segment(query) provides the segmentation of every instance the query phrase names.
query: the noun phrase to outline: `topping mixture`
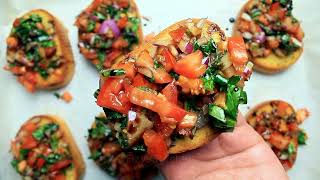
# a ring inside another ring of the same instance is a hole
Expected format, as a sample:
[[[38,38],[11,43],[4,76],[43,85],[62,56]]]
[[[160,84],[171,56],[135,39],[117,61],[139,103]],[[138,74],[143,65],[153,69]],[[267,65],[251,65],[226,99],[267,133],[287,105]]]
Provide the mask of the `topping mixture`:
[[[63,140],[63,133],[61,129],[60,131],[59,125],[48,120],[38,117],[31,120],[24,124],[14,140],[12,141],[11,146],[11,150],[14,156],[14,158],[11,163],[18,173],[22,175],[24,179],[58,179],[65,178],[66,174],[66,171],[73,168],[73,162],[71,154],[69,150],[68,144]]]
[[[56,34],[53,21],[48,21],[36,14],[31,14],[15,20],[10,35],[7,39],[7,64],[4,68],[9,71],[18,76],[18,81],[25,86],[27,90],[31,92],[35,91],[35,86],[39,78],[40,79],[47,80],[49,76],[62,74],[58,69],[64,64],[64,60],[57,48],[57,43]]]
[[[254,111],[251,117],[249,117],[248,122],[264,139],[268,143],[279,159],[286,170],[290,169],[293,165],[296,158],[298,145],[302,145],[306,144],[307,135],[303,130],[298,127],[309,115],[309,112],[305,109],[301,109],[296,112],[285,102],[281,101],[272,101],[266,106]]]
[[[171,30],[165,38],[155,40],[148,44],[148,50],[142,50],[137,54],[130,56],[108,69],[102,70],[101,73],[104,78],[101,88],[95,93],[98,105],[104,108],[107,117],[116,115],[114,119],[108,121],[117,121],[119,125],[113,127],[119,132],[118,136],[121,140],[116,143],[123,148],[132,148],[142,143],[151,157],[161,161],[167,159],[169,147],[174,146],[174,140],[183,137],[193,137],[197,130],[205,126],[210,126],[221,131],[231,130],[235,127],[239,104],[246,103],[246,93],[242,89],[245,80],[249,78],[252,71],[252,65],[248,60],[243,39],[239,37],[234,37],[227,39],[218,26],[210,23],[206,19],[196,20],[189,19],[175,29]]]
[[[100,71],[103,67],[108,68],[113,64],[115,59],[131,51],[135,45],[139,43],[140,39],[139,35],[140,21],[137,9],[129,0],[94,0],[94,2],[83,12],[79,15],[75,24],[79,29],[79,45],[80,51],[84,56],[95,64]]]
[[[302,47],[302,42],[304,35],[303,31],[298,20],[292,15],[292,0],[251,0],[245,7],[244,12],[240,16],[238,24],[238,31],[240,31],[246,42],[246,47],[250,53],[253,58],[258,57],[265,57],[273,53],[277,56],[282,57],[287,56],[296,51]]]

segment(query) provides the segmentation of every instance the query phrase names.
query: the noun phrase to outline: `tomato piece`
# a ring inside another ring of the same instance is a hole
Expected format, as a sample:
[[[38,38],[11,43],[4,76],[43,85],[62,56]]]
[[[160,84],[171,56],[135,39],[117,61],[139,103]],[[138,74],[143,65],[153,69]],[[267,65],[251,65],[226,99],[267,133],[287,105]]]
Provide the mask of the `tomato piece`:
[[[61,160],[57,162],[50,167],[49,168],[49,172],[51,172],[59,170],[69,166],[72,162],[72,160],[66,159],[65,160]]]
[[[23,138],[21,148],[24,149],[31,149],[35,148],[38,144],[37,140],[30,134],[24,137]]]
[[[174,67],[174,71],[179,74],[189,78],[198,78],[204,74],[207,68],[207,66],[203,64],[202,65],[203,53],[199,50],[196,51],[184,57],[178,61]]]
[[[27,163],[29,166],[33,166],[35,163],[37,159],[37,155],[38,156],[36,152],[32,151],[29,151],[28,154],[27,159]]]
[[[288,160],[281,160],[281,164],[282,164],[285,170],[288,170],[292,168],[293,164],[293,162],[291,162]]]
[[[236,37],[232,37],[228,38],[228,51],[230,55],[230,58],[233,64],[238,65],[243,65],[248,61],[248,57],[246,49],[245,43],[242,37],[238,36]]]
[[[284,136],[277,132],[272,132],[274,133],[271,133],[269,141],[270,143],[271,144],[277,148],[281,150],[285,149],[289,144],[290,142],[290,138],[286,136]]]
[[[178,42],[176,43],[180,42],[184,35],[186,31],[186,28],[185,27],[181,27],[177,29],[170,32],[169,33],[169,34],[175,42]]]
[[[128,40],[127,42],[124,38],[120,37],[121,38],[115,39],[117,40],[113,42],[112,47],[112,48],[116,49],[120,49],[124,48],[128,46]]]
[[[178,92],[177,88],[173,82],[169,84],[162,90],[162,94],[166,97],[168,101],[172,103],[177,104],[178,100]]]
[[[160,161],[161,161],[165,160],[168,156],[168,150],[167,145],[163,137],[159,134],[152,130],[146,130],[143,135],[144,142],[147,147],[148,151],[148,154],[152,156],[156,159]]]
[[[170,137],[170,136],[174,130],[174,128],[171,128],[169,124],[167,123],[163,123],[161,119],[160,121],[160,118],[156,118],[154,122],[154,127],[155,131],[161,135],[165,138]]]
[[[36,166],[39,170],[42,166],[43,168],[43,166],[45,163],[45,159],[41,158],[38,158],[36,165]]]
[[[176,62],[176,60],[174,56],[172,54],[166,46],[165,49],[164,47],[160,54],[163,56],[165,61],[163,62],[161,62],[167,72],[171,71],[173,68]]]
[[[129,5],[129,0],[119,0],[117,3],[120,8],[127,8]]]
[[[30,133],[31,133],[35,130],[37,129],[37,125],[35,123],[29,122],[27,123],[22,126],[22,130],[26,131]]]
[[[137,105],[151,110],[158,113],[160,116],[164,117],[173,118],[177,121],[181,121],[182,119],[187,113],[185,110],[174,104],[170,102],[160,94],[158,95],[154,93],[150,92],[144,91],[138,88],[133,88],[129,96],[131,104],[132,103]]]
[[[111,67],[115,59],[116,59],[123,53],[119,50],[113,49],[105,58],[105,60],[103,66],[107,68]]]
[[[99,106],[109,108],[118,112],[126,114],[129,110],[131,106],[131,102],[130,104],[126,94],[123,93],[125,92],[120,90],[124,88],[122,79],[112,78],[108,78],[104,83],[97,98],[97,103]]]
[[[98,56],[96,52],[97,51],[86,49],[88,48],[80,47],[80,52],[88,59],[92,60],[98,58]]]
[[[150,78],[154,78],[155,82],[158,83],[162,84],[164,83],[168,83],[172,81],[172,77],[162,68],[159,68],[155,69],[154,66],[154,62],[148,51],[142,51],[135,63],[136,67],[138,67],[138,71],[146,76]]]
[[[122,17],[121,17],[117,23],[117,24],[120,29],[124,29],[126,26],[128,21],[128,17],[126,16]]]
[[[277,2],[273,3],[270,7],[269,14],[270,15],[273,17],[278,17],[280,19],[284,19],[286,14],[286,10],[282,8],[279,2]]]
[[[156,86],[145,79],[144,76],[139,73],[134,77],[133,81],[132,86],[137,87],[147,87],[155,90],[156,88]]]
[[[133,79],[134,78],[136,74],[136,70],[134,64],[132,62],[128,62],[124,63],[125,62],[119,62],[121,63],[116,63],[113,67],[112,65],[112,69],[121,69],[125,70],[125,77],[127,77],[131,79]]]
[[[287,109],[290,107],[287,103],[280,101],[279,102],[277,110],[280,115],[285,115],[287,111]]]

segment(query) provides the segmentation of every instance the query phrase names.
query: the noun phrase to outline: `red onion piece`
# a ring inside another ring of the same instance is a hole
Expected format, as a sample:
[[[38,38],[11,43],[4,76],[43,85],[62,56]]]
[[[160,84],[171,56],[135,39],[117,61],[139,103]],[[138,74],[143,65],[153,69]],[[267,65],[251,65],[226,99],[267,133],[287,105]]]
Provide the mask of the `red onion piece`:
[[[130,111],[132,110],[128,111],[128,120],[130,121],[134,121],[136,119],[137,115],[138,114],[134,111]]]
[[[202,59],[202,64],[207,65],[209,64],[209,57],[206,57]]]
[[[255,36],[255,41],[259,43],[264,43],[266,41],[266,37],[264,33],[259,33],[259,34]]]
[[[99,33],[103,33],[102,34],[107,32],[109,28],[113,31],[114,35],[116,38],[120,36],[120,30],[117,25],[115,21],[116,20],[111,19],[113,20],[105,20],[102,24],[99,30]]]
[[[185,53],[189,54],[193,52],[193,47],[192,43],[189,42],[186,46],[185,49]]]
[[[90,15],[90,19],[96,21],[100,20],[99,19],[98,17],[94,15]]]

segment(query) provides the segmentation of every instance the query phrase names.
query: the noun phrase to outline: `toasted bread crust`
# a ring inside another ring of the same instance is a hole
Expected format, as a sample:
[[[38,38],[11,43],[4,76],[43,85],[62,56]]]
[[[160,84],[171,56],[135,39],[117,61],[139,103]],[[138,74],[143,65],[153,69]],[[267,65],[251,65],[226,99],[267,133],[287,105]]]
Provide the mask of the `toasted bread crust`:
[[[74,74],[75,68],[75,64],[71,47],[70,42],[68,38],[68,31],[62,24],[59,20],[47,11],[42,9],[35,9],[23,15],[23,17],[28,16],[32,14],[36,14],[45,19],[45,23],[52,22],[55,30],[55,41],[57,44],[57,53],[61,54],[63,59],[64,59],[64,63],[61,68],[55,69],[61,71],[58,77],[53,77],[51,74],[47,79],[43,79],[38,73],[37,76],[36,89],[42,89],[46,90],[57,89],[66,86],[72,79]]]
[[[85,168],[85,164],[80,151],[74,139],[70,130],[64,120],[57,116],[53,115],[38,115],[31,118],[23,124],[26,124],[34,119],[39,118],[40,118],[40,121],[45,119],[55,123],[59,125],[59,129],[63,132],[63,141],[64,141],[69,145],[69,149],[73,159],[74,167],[71,171],[66,174],[68,174],[67,179],[74,180],[80,179],[83,174],[84,174]],[[18,133],[17,134],[22,130],[20,129]]]
[[[294,64],[295,64],[300,57],[303,51],[303,47],[299,48],[299,49],[288,56],[284,57],[282,57],[276,56],[273,52],[270,56],[257,58],[250,57],[250,59],[254,64],[254,70],[255,70],[262,73],[269,74],[273,74],[281,72],[287,69]],[[242,36],[241,32],[239,31],[238,30],[239,23],[240,21],[239,20],[244,12],[246,6],[253,0],[249,0],[241,9],[236,19],[235,23],[233,27],[233,36]]]

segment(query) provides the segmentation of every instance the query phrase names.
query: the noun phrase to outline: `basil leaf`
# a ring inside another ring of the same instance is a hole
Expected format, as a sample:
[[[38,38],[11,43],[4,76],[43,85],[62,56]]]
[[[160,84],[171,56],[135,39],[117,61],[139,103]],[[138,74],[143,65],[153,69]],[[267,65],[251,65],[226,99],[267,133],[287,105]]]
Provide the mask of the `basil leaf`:
[[[54,47],[55,45],[54,41],[50,41],[52,40],[48,41],[41,41],[40,44],[41,46],[46,48],[47,47]]]
[[[224,109],[221,108],[221,107],[211,104],[209,104],[209,115],[210,115],[220,121],[225,122],[226,122],[226,119]]]
[[[123,69],[112,69],[110,70],[101,70],[100,73],[103,77],[118,76],[124,75],[125,74],[125,70]]]
[[[227,79],[219,74],[217,74],[216,76],[215,74],[214,81],[214,82],[222,86],[226,86],[228,83],[228,79]]]

